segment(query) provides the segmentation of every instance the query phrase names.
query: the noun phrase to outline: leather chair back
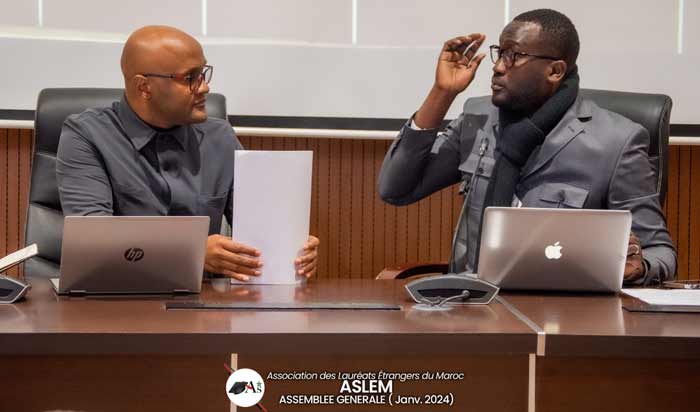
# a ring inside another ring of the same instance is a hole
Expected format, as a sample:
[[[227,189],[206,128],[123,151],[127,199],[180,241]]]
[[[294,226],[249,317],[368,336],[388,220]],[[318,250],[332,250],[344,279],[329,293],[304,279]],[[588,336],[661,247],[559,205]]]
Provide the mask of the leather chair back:
[[[80,113],[88,108],[108,106],[121,98],[124,89],[94,88],[51,88],[40,91],[35,116],[35,142],[32,162],[29,198],[25,230],[25,246],[37,242],[39,254],[25,263],[24,272],[27,277],[56,277],[59,273],[63,227],[63,215],[59,196],[55,171],[57,149],[63,123],[69,115]],[[227,119],[225,96],[210,92],[206,103],[208,114],[213,117]]]
[[[581,89],[580,95],[591,100],[601,107],[624,116],[646,128],[650,136],[650,143],[648,153],[651,164],[657,178],[657,190],[662,207],[665,200],[667,188],[668,152],[670,129],[670,115],[672,107],[672,101],[669,96],[658,94],[650,94],[588,89]]]

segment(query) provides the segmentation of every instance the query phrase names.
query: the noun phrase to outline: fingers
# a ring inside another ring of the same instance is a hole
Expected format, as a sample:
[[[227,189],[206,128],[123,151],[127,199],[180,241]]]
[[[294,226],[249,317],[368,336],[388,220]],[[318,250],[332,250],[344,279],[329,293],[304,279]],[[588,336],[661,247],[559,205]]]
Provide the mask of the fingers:
[[[641,247],[638,244],[630,243],[627,250],[627,255],[628,257],[637,255],[641,255],[642,251]]]
[[[304,245],[304,250],[309,250],[314,249],[318,247],[320,243],[320,241],[317,237],[310,235],[308,240],[307,241]]]
[[[632,244],[636,244],[640,245],[641,243],[641,242],[637,235],[633,232],[630,233],[629,243]]]
[[[451,56],[449,61],[459,66],[459,68],[474,69],[478,68],[482,60],[486,57],[485,53],[475,53],[470,52],[464,55],[460,54],[457,52],[450,52]]]
[[[643,276],[644,268],[641,257],[642,256],[636,255],[634,256],[628,257],[625,266],[623,278],[626,281],[630,281],[635,280]]]
[[[217,273],[242,281],[248,281],[251,276],[260,276],[262,271],[224,261],[212,262],[214,263],[205,264],[205,270],[213,273]]]
[[[483,53],[479,53],[481,54],[475,55],[471,58],[467,58],[466,56],[462,56],[459,60],[455,62],[458,66],[458,69],[466,69],[476,71],[480,65],[482,60],[487,56]]]
[[[304,265],[310,262],[317,260],[318,252],[317,250],[312,250],[312,251],[300,257],[295,260],[295,264],[298,266],[300,265]]]
[[[470,43],[475,42],[479,45],[486,39],[485,35],[478,33],[474,33],[464,36],[459,36],[452,39],[446,41],[443,45],[442,51],[456,51],[460,53],[463,53],[465,49]]]
[[[220,273],[230,278],[237,279],[235,280],[246,282],[250,280],[250,277],[246,275],[241,273],[237,273],[232,271],[225,270]]]
[[[260,276],[263,272],[259,269],[264,265],[259,258],[260,253],[257,249],[223,236],[214,235],[209,238],[207,248],[207,254],[205,262],[205,270],[215,273],[219,273],[231,278],[241,281],[248,281],[251,276]],[[319,238],[310,235],[304,246],[304,254],[295,260],[295,269],[299,275],[308,277],[313,276],[316,272],[318,254]]]
[[[442,53],[444,58],[450,61],[456,62],[460,61],[465,56],[468,60],[472,60],[478,50],[486,39],[485,35],[478,33],[474,33],[469,35],[457,37],[449,40],[443,44]]]
[[[304,245],[304,250],[306,253],[295,260],[295,265],[298,275],[305,276],[308,278],[312,276],[316,273],[316,269],[318,254],[318,248],[320,241],[316,236],[309,236],[308,241]]]
[[[467,62],[466,66],[469,70],[470,69],[476,70],[480,65],[482,61],[485,57],[486,55],[483,53],[479,53],[481,54],[476,55],[470,60]]]
[[[229,238],[217,235],[213,235],[208,238],[205,262],[205,270],[214,273],[219,273],[243,281],[248,280],[250,276],[261,276],[261,268],[263,264],[258,257],[261,254],[257,250],[246,245],[236,242]]]
[[[307,278],[311,276],[316,272],[318,252],[314,250],[314,251],[296,259],[295,261],[295,265],[298,275],[306,276]]]
[[[310,277],[315,275],[316,273],[317,266],[317,262],[318,261],[314,260],[309,263],[304,265],[300,268],[297,270],[297,274],[301,276],[305,276],[306,278],[310,278]]]
[[[252,268],[259,268],[263,266],[263,263],[260,259],[251,257],[244,255],[237,254],[226,251],[222,251],[221,256],[222,260],[230,262],[243,267]]]
[[[225,241],[221,243],[222,247],[231,252],[238,254],[244,254],[252,256],[260,256],[260,251],[252,247],[228,238],[225,238]]]
[[[263,264],[261,260],[257,258],[241,254],[235,253],[223,248],[219,248],[214,250],[212,254],[212,261],[219,262],[224,262],[237,265],[242,267],[251,268],[257,268],[262,267]]]
[[[644,267],[641,243],[638,237],[631,231],[628,244],[627,255],[623,278],[626,281],[633,281],[644,275]]]
[[[642,248],[640,239],[632,232],[630,235],[628,244],[627,255],[629,257],[634,256],[638,256],[641,261],[642,252]]]
[[[227,271],[253,276],[260,276],[262,272],[260,269],[261,265],[254,267],[244,265],[240,264],[230,261],[223,260],[218,262],[217,267],[223,271]]]

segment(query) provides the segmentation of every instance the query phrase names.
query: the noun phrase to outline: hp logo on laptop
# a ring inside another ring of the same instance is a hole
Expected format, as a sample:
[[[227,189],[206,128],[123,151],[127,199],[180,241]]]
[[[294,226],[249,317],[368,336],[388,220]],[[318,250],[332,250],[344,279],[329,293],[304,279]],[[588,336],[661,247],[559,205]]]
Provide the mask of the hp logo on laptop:
[[[125,259],[131,262],[135,262],[141,260],[144,256],[144,252],[142,249],[138,248],[128,248],[124,253],[124,255]]]

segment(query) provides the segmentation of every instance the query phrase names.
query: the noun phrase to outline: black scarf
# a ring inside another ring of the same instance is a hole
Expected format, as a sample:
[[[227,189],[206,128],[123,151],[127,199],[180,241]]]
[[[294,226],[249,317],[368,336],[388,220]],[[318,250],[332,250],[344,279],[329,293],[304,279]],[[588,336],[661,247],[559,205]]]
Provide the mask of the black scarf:
[[[567,76],[558,89],[542,106],[529,117],[516,114],[503,109],[499,109],[499,120],[500,132],[494,154],[495,162],[486,192],[479,231],[479,240],[482,230],[484,209],[489,206],[510,207],[520,178],[521,170],[535,149],[543,143],[545,138],[558,123],[577,98],[579,89],[579,78],[576,67]],[[475,268],[478,264],[480,242],[477,240],[477,246]]]

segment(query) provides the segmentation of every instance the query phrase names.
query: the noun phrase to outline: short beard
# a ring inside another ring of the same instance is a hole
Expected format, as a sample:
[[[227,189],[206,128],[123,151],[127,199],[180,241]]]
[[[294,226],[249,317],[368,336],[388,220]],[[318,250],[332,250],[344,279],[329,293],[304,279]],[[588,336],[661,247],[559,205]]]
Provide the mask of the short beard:
[[[515,113],[524,116],[529,116],[542,106],[546,102],[549,97],[539,92],[537,85],[532,84],[523,89],[521,89],[517,95],[509,95],[509,99],[504,102],[497,102],[492,99],[492,103],[500,109]]]

